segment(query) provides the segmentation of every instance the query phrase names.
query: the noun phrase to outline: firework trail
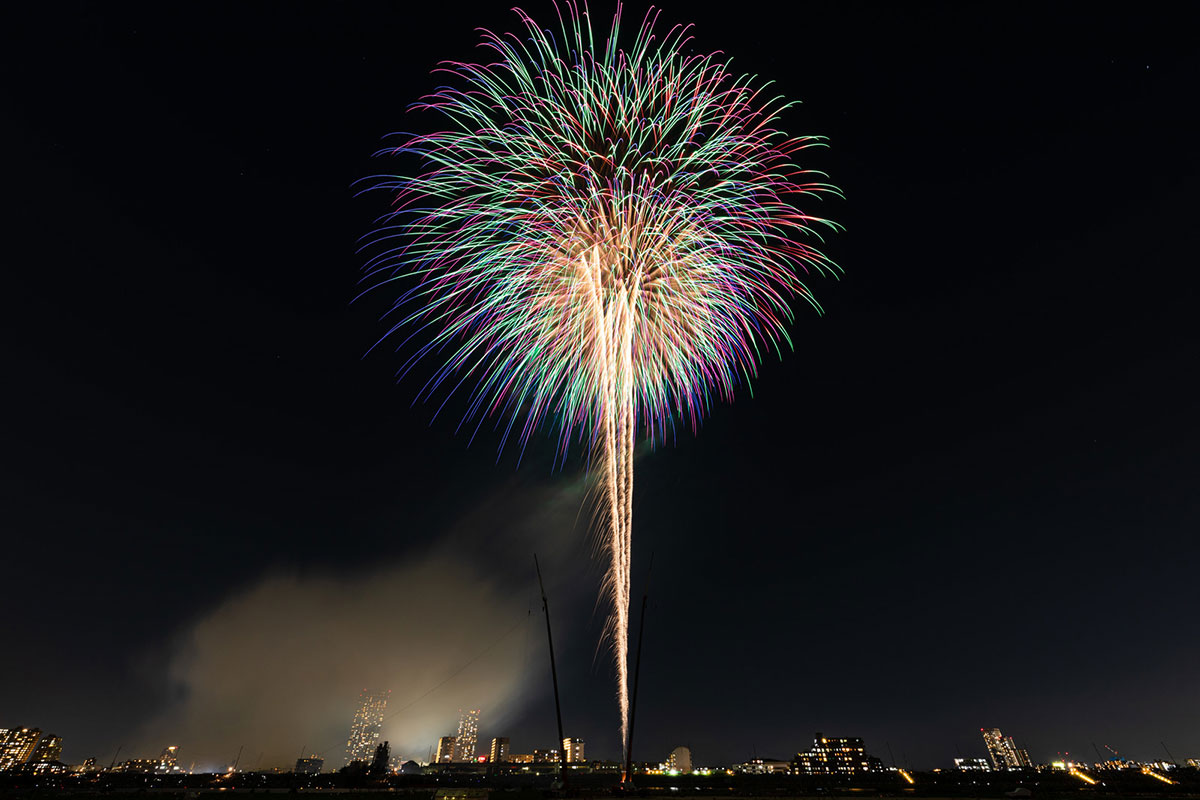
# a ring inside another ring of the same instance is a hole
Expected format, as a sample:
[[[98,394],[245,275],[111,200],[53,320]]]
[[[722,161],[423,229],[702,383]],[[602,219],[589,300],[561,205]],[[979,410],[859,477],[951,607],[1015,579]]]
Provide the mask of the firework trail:
[[[424,164],[415,176],[374,176],[371,186],[393,192],[396,204],[367,242],[366,284],[373,288],[402,282],[391,335],[403,330],[414,351],[401,372],[430,356],[441,361],[420,395],[468,393],[465,421],[496,418],[503,444],[515,436],[522,447],[543,424],[557,428],[562,459],[572,444],[588,446],[596,466],[597,494],[609,564],[605,587],[613,607],[606,631],[615,652],[623,747],[628,733],[628,653],[634,449],[639,433],[657,444],[681,421],[694,430],[715,400],[731,401],[736,386],[754,378],[763,351],[789,346],[790,301],[799,297],[821,311],[799,276],[838,270],[813,244],[821,227],[836,229],[836,224],[802,212],[796,203],[838,190],[795,163],[798,152],[824,143],[820,137],[792,137],[775,127],[788,102],[770,95],[752,77],[734,75],[719,55],[690,55],[688,26],[655,34],[658,12],[650,10],[627,47],[620,48],[620,6],[607,33],[594,34],[587,8],[568,3],[559,13],[557,33],[542,28],[518,9],[523,35],[481,32],[489,61],[441,64],[448,82],[416,106],[445,116],[448,129],[426,135],[408,134],[380,154],[416,154]]]

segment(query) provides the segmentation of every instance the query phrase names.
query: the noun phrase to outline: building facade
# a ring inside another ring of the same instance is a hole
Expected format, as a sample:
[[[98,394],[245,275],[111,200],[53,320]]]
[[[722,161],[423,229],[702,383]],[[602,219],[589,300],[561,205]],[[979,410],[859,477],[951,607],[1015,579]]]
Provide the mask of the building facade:
[[[30,760],[38,743],[42,736],[42,732],[39,728],[18,727],[20,728],[4,729],[5,733],[4,737],[0,744],[0,770],[10,769],[25,763]]]
[[[683,746],[673,748],[666,761],[666,766],[669,771],[676,771],[682,774],[687,774],[693,772],[692,758],[690,748]]]
[[[510,753],[510,741],[508,737],[497,737],[492,739],[489,755],[489,761],[494,764],[508,762]]]
[[[455,736],[453,762],[470,762],[476,760],[476,750],[480,709],[461,712],[457,735]]]
[[[445,736],[439,738],[436,749],[434,763],[451,763],[454,759],[456,737],[452,736]]]
[[[1005,737],[998,728],[981,728],[981,733],[994,769],[998,770],[1027,768],[1033,765],[1026,751],[1016,747],[1013,738],[1009,736]]]
[[[794,771],[795,765],[791,762],[768,759],[755,758],[746,762],[734,765],[733,769],[738,773],[754,775],[788,774]]]
[[[63,745],[62,737],[52,734],[45,734],[36,744],[29,758],[28,763],[46,764],[60,761]]]
[[[158,766],[156,772],[165,774],[178,773],[182,771],[178,764],[178,746],[167,746],[161,753]]]
[[[581,763],[585,762],[584,748],[585,744],[584,740],[579,738],[564,738],[562,743],[565,753],[565,759],[567,763]]]
[[[349,764],[353,761],[364,761],[369,763],[373,758],[376,746],[382,735],[382,725],[390,691],[372,691],[364,689],[360,694],[359,706],[353,718],[346,749],[345,763]]]
[[[323,759],[318,757],[302,758],[296,760],[294,773],[304,775],[317,775],[322,771],[323,765]]]
[[[792,763],[792,770],[795,774],[828,775],[851,775],[879,770],[882,766],[878,760],[866,754],[863,739],[856,737],[827,737],[818,732],[814,738],[814,746],[808,753],[797,753]]]

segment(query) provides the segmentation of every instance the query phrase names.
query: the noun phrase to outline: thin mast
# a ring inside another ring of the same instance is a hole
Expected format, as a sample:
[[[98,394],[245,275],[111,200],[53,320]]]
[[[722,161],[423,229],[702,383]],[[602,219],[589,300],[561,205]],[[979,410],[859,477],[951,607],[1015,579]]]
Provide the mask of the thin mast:
[[[546,622],[549,651],[556,710],[556,714],[559,744],[561,778],[565,790],[567,779],[565,744],[557,679],[557,674],[554,653],[548,603],[537,557],[535,552],[534,558],[543,604]]]

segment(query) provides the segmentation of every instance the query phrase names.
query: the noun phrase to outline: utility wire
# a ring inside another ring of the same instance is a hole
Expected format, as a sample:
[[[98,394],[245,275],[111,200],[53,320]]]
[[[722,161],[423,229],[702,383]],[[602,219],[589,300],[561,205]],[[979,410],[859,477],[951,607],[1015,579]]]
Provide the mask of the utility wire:
[[[527,620],[522,619],[517,622],[504,633],[476,655],[436,685],[406,705],[384,717],[384,721],[389,720],[409,709],[436,691],[485,655],[505,639]]]

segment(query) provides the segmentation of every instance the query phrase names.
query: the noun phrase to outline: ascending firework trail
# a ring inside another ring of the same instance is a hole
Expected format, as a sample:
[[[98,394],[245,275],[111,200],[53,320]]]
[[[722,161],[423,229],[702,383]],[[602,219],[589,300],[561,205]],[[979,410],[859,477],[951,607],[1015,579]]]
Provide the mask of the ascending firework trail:
[[[587,10],[568,3],[552,33],[519,11],[523,35],[484,33],[485,63],[443,63],[448,82],[416,106],[445,116],[447,130],[410,136],[382,154],[416,154],[425,166],[414,176],[376,176],[372,185],[395,193],[395,205],[367,244],[374,254],[365,269],[373,288],[399,279],[408,287],[395,303],[399,318],[389,335],[406,328],[419,344],[402,371],[428,355],[443,359],[420,396],[469,385],[468,418],[497,417],[503,443],[515,434],[522,447],[543,422],[559,429],[560,456],[585,439],[597,464],[597,495],[610,562],[606,585],[613,609],[607,626],[617,667],[623,743],[628,737],[628,651],[634,446],[639,432],[656,443],[680,420],[695,428],[714,400],[731,400],[736,386],[755,377],[762,349],[789,345],[790,301],[797,296],[821,311],[799,276],[838,268],[812,245],[819,227],[837,225],[802,212],[795,202],[838,191],[795,163],[798,152],[823,143],[820,137],[792,137],[775,127],[788,102],[768,95],[750,76],[735,76],[718,55],[687,55],[689,27],[676,26],[660,38],[652,33],[659,13],[650,11],[626,48],[619,48],[620,7],[606,36],[596,39]]]

